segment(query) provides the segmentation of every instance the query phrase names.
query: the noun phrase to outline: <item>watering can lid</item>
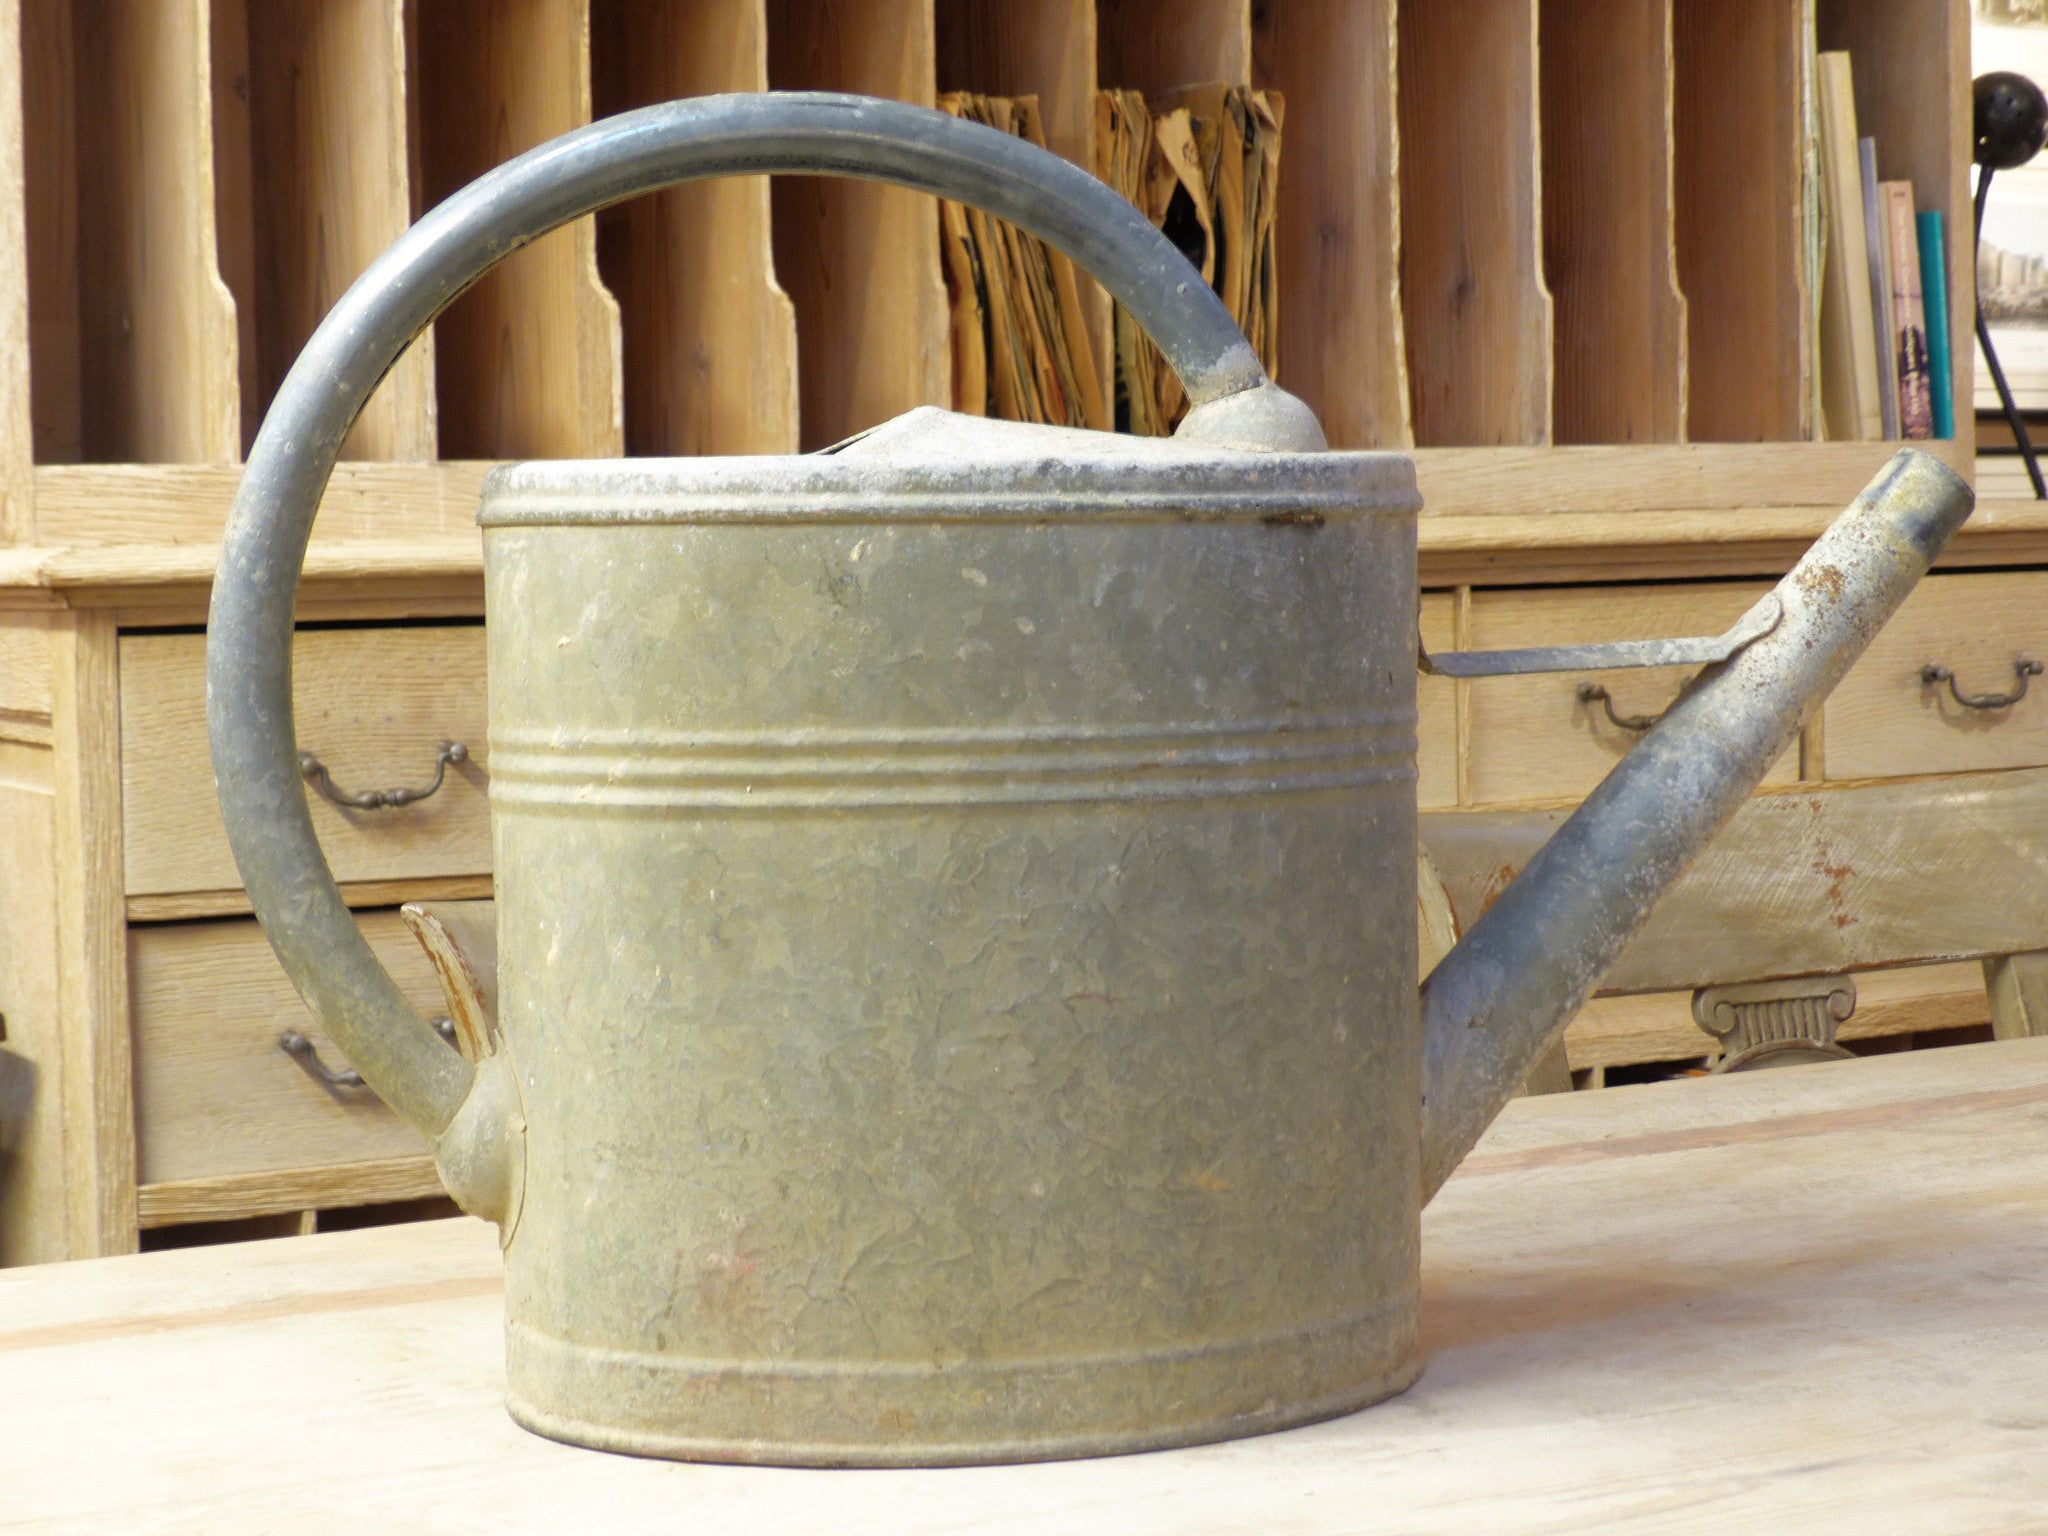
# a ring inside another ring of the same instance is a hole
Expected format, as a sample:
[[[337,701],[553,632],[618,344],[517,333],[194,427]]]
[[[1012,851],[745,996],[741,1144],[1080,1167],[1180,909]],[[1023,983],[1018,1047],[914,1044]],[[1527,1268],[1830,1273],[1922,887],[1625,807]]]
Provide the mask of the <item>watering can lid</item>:
[[[796,455],[532,462],[501,466],[486,477],[477,521],[487,527],[571,524],[920,520],[1076,520],[1094,517],[1193,519],[1338,518],[1412,514],[1421,508],[1411,459],[1395,452],[1250,452],[1209,443],[1007,422],[922,406],[821,453]]]

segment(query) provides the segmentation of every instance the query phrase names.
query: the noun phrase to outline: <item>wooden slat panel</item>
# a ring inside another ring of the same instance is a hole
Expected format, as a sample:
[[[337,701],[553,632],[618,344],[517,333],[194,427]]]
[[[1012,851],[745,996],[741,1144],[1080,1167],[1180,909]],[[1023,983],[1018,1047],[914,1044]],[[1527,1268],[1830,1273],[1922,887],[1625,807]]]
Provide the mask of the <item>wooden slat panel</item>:
[[[1537,20],[1535,0],[1474,0],[1470,3],[1408,6],[1399,22],[1399,112],[1403,302],[1415,442],[1427,445],[1501,445],[1546,443],[1551,437],[1551,300],[1542,283],[1537,92]]]
[[[31,362],[33,337],[30,256],[26,224],[28,189],[24,74],[41,65],[29,52],[33,40],[24,30],[19,0],[0,0],[0,39],[19,39],[19,46],[0,49],[0,541],[13,542],[33,538],[32,470],[35,416]]]
[[[1797,440],[1813,436],[1811,304],[1806,259],[1804,54],[1811,46],[1811,6],[1779,0],[1673,0],[1677,232],[1680,278],[1689,306],[1689,435],[1697,441]]]
[[[1251,0],[1097,0],[1096,15],[1098,75],[1103,87],[1157,94],[1194,84],[1250,84],[1252,67]]]
[[[625,441],[627,452],[646,455],[793,453],[799,441],[795,309],[775,278],[769,180],[729,177],[691,184],[632,200],[598,215],[598,254],[605,281],[620,303],[623,331]],[[593,108],[598,117],[681,97],[767,88],[766,16],[758,0],[592,0]]]
[[[1281,382],[1315,408],[1333,448],[1403,447],[1412,441],[1400,288],[1400,206],[1394,76],[1397,49],[1394,0],[1326,4],[1273,0],[1256,8],[1253,46],[1254,84],[1283,92],[1287,106],[1276,212]]]
[[[238,454],[235,314],[217,265],[213,212],[207,0],[30,0],[22,35],[34,61],[24,107],[28,117],[28,234],[32,287],[36,438],[43,457],[103,461],[234,462]]]
[[[1933,663],[1949,667],[1965,695],[2008,694],[2016,687],[2015,662],[2023,657],[2048,665],[2048,577],[2032,572],[1938,575],[1921,583],[1824,705],[1827,777],[1844,779],[2048,765],[2048,687],[2031,686],[2020,703],[1999,711],[1969,710],[1956,703],[1945,684],[1923,685],[1922,668]]]
[[[1659,902],[1642,931],[1600,981],[1606,992],[1652,992],[1717,983],[2032,952],[2048,946],[2048,771],[2038,770],[1762,793],[1745,804]],[[1469,924],[1565,818],[1564,810],[1433,813],[1423,816],[1422,840],[1462,922]]]
[[[1679,442],[1686,436],[1686,307],[1677,282],[1673,224],[1670,0],[1578,0],[1542,6],[1540,32],[1544,274],[1555,303],[1554,439],[1574,443]]]
[[[840,178],[781,178],[773,186],[775,266],[795,305],[799,336],[800,441],[805,450],[823,447],[919,405],[948,405],[951,393],[947,301],[941,269],[936,202],[920,193]],[[850,91],[932,106],[936,98],[932,0],[769,0],[769,79],[774,88]]]
[[[623,451],[618,308],[597,274],[594,223],[584,218],[504,260],[444,314],[435,327],[439,443],[442,454],[456,458],[605,456]],[[587,0],[431,0],[417,7],[410,82],[419,138],[420,206],[431,207],[493,167],[590,119]]]
[[[338,879],[352,881],[487,874],[490,868],[483,628],[475,625],[303,631],[295,639],[295,708],[300,744],[327,764],[336,783],[348,789],[418,784],[431,778],[439,741],[461,740],[473,753],[472,761],[451,767],[439,793],[396,811],[343,812],[309,791],[314,823]],[[121,641],[122,810],[128,895],[214,890],[239,885],[213,789],[205,727],[203,635],[129,635]]]
[[[1418,703],[1417,797],[1424,807],[1449,807],[1458,803],[1458,757],[1457,684],[1450,679],[1428,675],[1418,675]],[[1451,593],[1427,592],[1421,596],[1420,625],[1422,643],[1432,651],[1456,649],[1455,618],[1456,597]]]
[[[276,1046],[280,1031],[298,1028],[313,1041],[327,1064],[339,1070],[346,1061],[303,1006],[254,920],[134,928],[127,944],[134,1035],[137,1150],[141,1182],[150,1184],[421,1155],[423,1140],[368,1090],[328,1090]],[[446,1011],[430,963],[393,911],[359,917],[365,936],[411,1002],[428,1017]]]
[[[212,0],[216,201],[224,270],[236,300],[241,338],[241,430],[245,447],[305,340],[355,277],[407,227],[411,216],[407,144],[404,0]],[[342,450],[352,459],[431,459],[435,453],[432,339],[418,342],[383,381]]]
[[[1641,737],[1610,723],[1600,705],[1579,702],[1578,687],[1590,681],[1609,688],[1617,715],[1654,715],[1667,708],[1694,667],[1662,667],[1609,672],[1548,674],[1482,679],[1471,682],[1471,788],[1474,804],[1509,803],[1580,797],[1589,792]],[[1495,591],[1473,594],[1470,645],[1477,650],[1718,634],[1751,606],[1769,588],[1744,584]],[[1785,782],[1797,777],[1798,755],[1794,748],[1773,767],[1765,782]]]
[[[221,1220],[338,1207],[383,1204],[441,1195],[444,1191],[431,1157],[418,1156],[323,1165],[307,1168],[224,1175],[143,1185],[137,1190],[140,1225],[145,1229],[189,1222]]]
[[[97,1232],[81,1231],[75,1244],[67,1183],[71,1172],[62,1113],[65,1040],[58,976],[55,850],[56,801],[51,787],[51,752],[9,744],[0,746],[0,866],[8,871],[0,886],[0,952],[7,962],[0,976],[0,1013],[6,1018],[7,1040],[0,1047],[0,1266],[48,1262],[98,1252]]]

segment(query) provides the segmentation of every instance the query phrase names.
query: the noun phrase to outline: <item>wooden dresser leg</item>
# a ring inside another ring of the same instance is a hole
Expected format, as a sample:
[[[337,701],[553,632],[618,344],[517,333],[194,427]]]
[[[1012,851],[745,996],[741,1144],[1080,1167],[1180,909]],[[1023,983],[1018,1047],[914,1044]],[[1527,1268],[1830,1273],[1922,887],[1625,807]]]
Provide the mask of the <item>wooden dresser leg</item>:
[[[2003,1040],[2048,1034],[2048,950],[1984,959],[1983,968],[1988,1002],[1995,1038]]]

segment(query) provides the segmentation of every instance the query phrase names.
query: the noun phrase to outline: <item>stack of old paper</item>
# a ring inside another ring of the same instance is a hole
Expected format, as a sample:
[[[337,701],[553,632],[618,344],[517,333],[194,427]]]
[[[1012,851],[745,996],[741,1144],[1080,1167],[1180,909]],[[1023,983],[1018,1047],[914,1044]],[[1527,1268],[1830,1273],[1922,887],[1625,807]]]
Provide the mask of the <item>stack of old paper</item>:
[[[941,227],[950,302],[955,409],[1027,422],[1109,429],[1110,416],[1071,261],[1063,253],[977,209],[942,200]],[[1044,145],[1036,97],[1003,98],[951,92],[938,98],[943,111]]]
[[[1187,88],[1149,102],[1138,92],[1110,90],[1096,97],[1095,140],[1096,174],[1134,204],[1186,254],[1243,329],[1272,376],[1278,376],[1275,264],[1275,202],[1284,101],[1279,93],[1217,84]],[[1119,305],[1114,314],[1115,419],[1118,429],[1145,435],[1168,435],[1187,408],[1184,393],[1156,350]]]

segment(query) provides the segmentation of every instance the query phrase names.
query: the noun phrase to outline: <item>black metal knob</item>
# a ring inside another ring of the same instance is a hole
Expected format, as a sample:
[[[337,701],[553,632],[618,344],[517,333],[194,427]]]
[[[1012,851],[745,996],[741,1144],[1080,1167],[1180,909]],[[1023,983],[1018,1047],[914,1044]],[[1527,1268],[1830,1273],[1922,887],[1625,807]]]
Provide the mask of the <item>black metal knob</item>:
[[[2001,71],[1978,76],[1974,82],[1974,162],[1991,170],[2009,170],[2028,163],[2048,139],[2048,98],[2029,78],[2013,72]]]

